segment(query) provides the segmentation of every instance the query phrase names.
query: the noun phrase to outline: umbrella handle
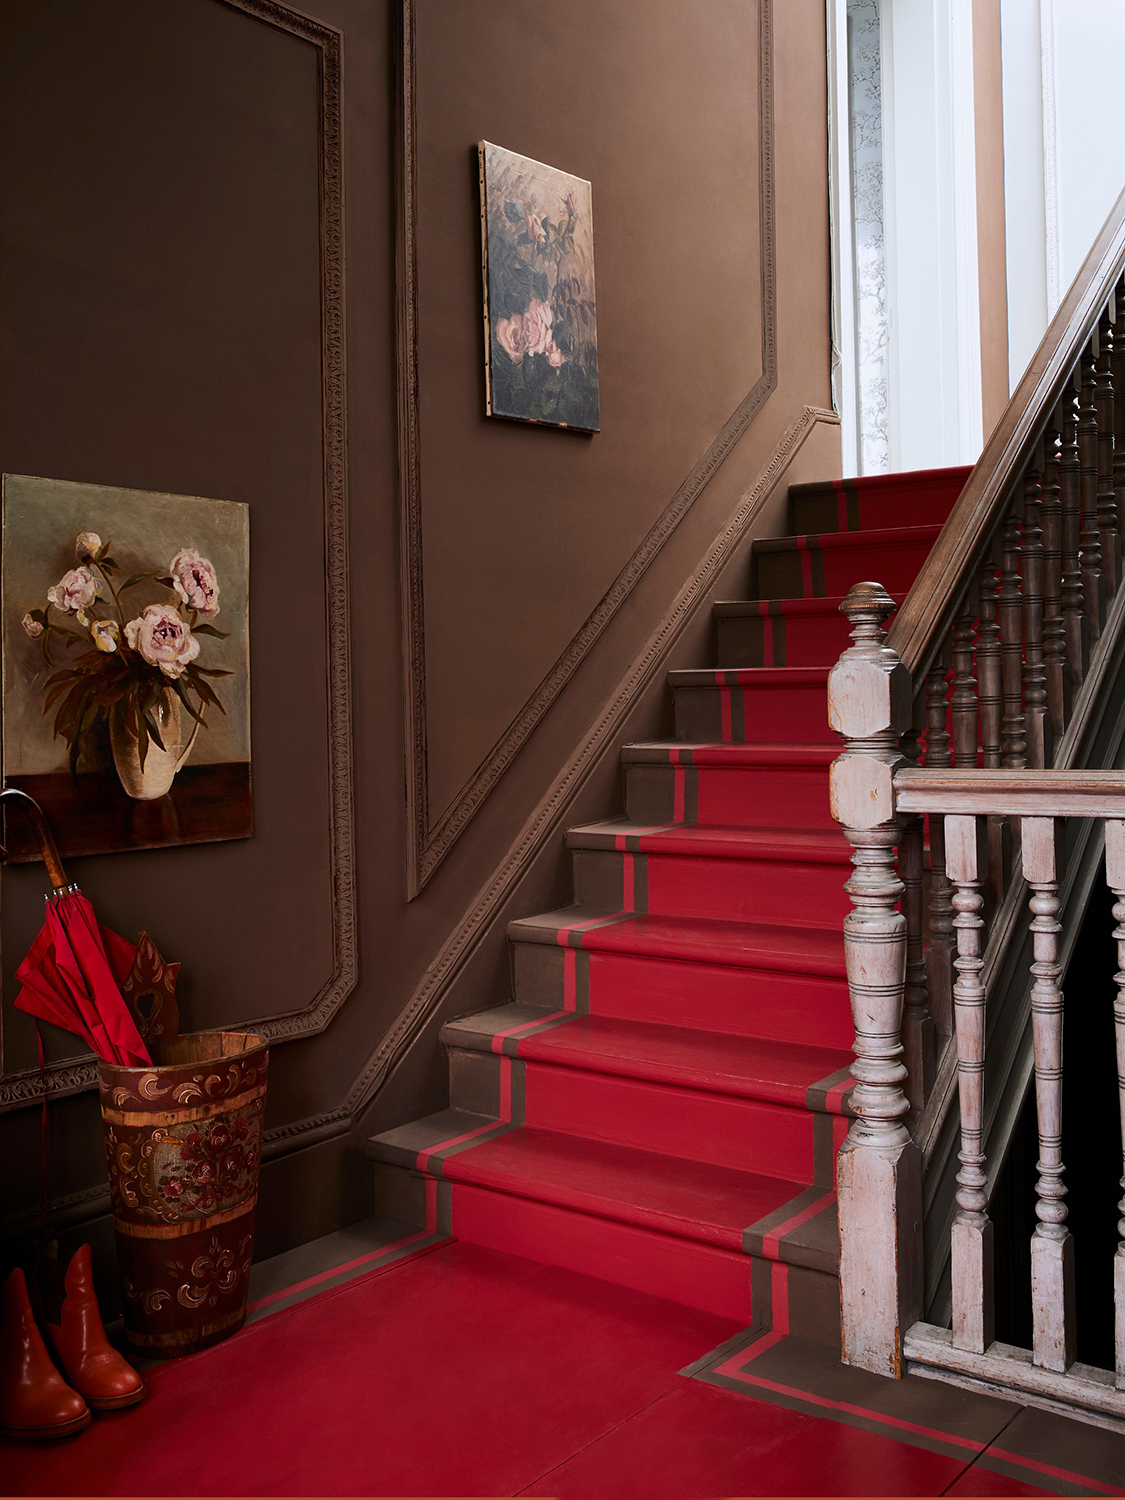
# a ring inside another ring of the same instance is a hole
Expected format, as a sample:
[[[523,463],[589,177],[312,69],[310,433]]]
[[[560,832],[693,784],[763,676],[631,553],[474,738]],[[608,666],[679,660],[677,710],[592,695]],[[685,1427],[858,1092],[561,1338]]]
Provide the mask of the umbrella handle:
[[[16,788],[6,788],[0,792],[0,802],[7,800],[14,801],[24,811],[32,825],[38,838],[42,855],[54,893],[59,894],[67,889],[69,882],[44,812],[38,803],[26,793]],[[8,851],[0,844],[0,851],[6,856]]]

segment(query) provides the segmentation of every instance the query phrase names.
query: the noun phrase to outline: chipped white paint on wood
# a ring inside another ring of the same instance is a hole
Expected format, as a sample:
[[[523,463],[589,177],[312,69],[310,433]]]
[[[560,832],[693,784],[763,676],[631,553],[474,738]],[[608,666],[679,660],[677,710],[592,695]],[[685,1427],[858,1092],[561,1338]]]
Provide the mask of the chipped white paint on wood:
[[[948,1372],[997,1387],[1068,1407],[1077,1415],[1087,1412],[1125,1421],[1125,1393],[1115,1389],[1113,1373],[1081,1364],[1074,1364],[1066,1376],[1034,1366],[1031,1352],[995,1341],[985,1355],[955,1348],[948,1330],[919,1321],[909,1329],[904,1340],[904,1357],[911,1372],[938,1374]]]
[[[829,679],[830,721],[846,739],[845,751],[831,767],[831,808],[853,846],[854,873],[846,886],[854,908],[844,921],[845,955],[855,1037],[851,1105],[856,1114],[837,1162],[843,1361],[886,1376],[902,1375],[902,1330],[919,1315],[921,1304],[921,1161],[904,1122],[910,1108],[902,1088],[906,1076],[901,1041],[907,934],[899,904],[904,890],[895,868],[895,850],[901,831],[894,814],[893,779],[903,762],[898,741],[910,722],[910,680],[895,656],[884,648],[885,624],[895,603],[878,584],[859,584],[841,605],[853,626],[853,641]]]
[[[1058,868],[1057,847],[1059,828],[1053,817],[1024,817],[1022,826],[1024,875],[1032,891],[1029,902],[1034,949],[1031,1001],[1039,1150],[1036,1214],[1039,1221],[1032,1237],[1031,1256],[1034,1364],[1063,1374],[1075,1358],[1073,1241],[1066,1228],[1064,1169],[1062,1160],[1063,996],[1060,988]]]
[[[992,1228],[988,1215],[986,1159],[983,1150],[983,1128],[986,994],[981,980],[983,919],[977,817],[954,815],[944,819],[947,873],[953,887],[956,980],[953,991],[956,1026],[961,1140],[956,1194],[957,1212],[951,1232],[953,1341],[957,1347],[981,1353],[992,1343],[994,1313]]]

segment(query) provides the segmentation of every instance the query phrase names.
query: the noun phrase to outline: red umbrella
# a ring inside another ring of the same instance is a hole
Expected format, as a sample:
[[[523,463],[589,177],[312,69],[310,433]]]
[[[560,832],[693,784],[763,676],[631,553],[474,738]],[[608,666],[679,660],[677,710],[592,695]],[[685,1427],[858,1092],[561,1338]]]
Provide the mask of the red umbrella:
[[[75,885],[68,882],[43,812],[34,800],[16,788],[0,791],[0,801],[16,800],[35,826],[53,889],[47,899],[46,922],[16,973],[23,986],[15,1002],[17,1008],[80,1036],[101,1060],[124,1066],[151,1066],[151,1059],[120,990],[132,967],[136,947],[98,923],[91,905]]]

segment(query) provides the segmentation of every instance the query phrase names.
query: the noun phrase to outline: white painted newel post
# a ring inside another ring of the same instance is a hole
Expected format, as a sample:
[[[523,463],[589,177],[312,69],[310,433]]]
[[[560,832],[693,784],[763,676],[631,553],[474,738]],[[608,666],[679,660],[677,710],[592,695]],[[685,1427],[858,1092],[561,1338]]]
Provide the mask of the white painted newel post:
[[[844,921],[847,974],[855,1032],[852,1107],[857,1112],[837,1161],[843,1362],[895,1378],[902,1376],[902,1336],[922,1312],[921,1159],[904,1121],[910,1108],[902,1086],[906,1077],[901,1040],[907,941],[906,921],[897,908],[904,889],[896,870],[896,848],[900,835],[893,789],[894,772],[906,763],[898,744],[911,722],[911,678],[906,668],[885,644],[885,623],[896,604],[879,583],[857,583],[840,606],[852,625],[853,645],[843,654],[829,677],[829,721],[847,744],[830,771],[832,812],[853,846],[854,873],[846,885],[854,908]]]

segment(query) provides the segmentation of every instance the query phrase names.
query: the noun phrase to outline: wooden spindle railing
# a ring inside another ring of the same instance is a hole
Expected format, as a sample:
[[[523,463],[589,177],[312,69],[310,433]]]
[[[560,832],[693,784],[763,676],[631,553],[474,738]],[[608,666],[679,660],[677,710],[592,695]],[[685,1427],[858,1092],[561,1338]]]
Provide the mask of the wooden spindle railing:
[[[905,1332],[903,1355],[910,1366],[976,1379],[1088,1413],[1125,1419],[1125,1240],[1114,1260],[1116,1367],[1111,1373],[1076,1363],[1074,1247],[1067,1225],[1065,1170],[1062,1154],[1062,1106],[1064,1083],[1060,894],[1064,824],[1068,819],[1105,821],[1105,879],[1117,897],[1114,933],[1122,966],[1115,1009],[1123,1152],[1125,1139],[1125,920],[1125,772],[937,771],[900,766],[893,778],[895,816],[898,821],[924,813],[945,823],[947,868],[954,887],[958,940],[956,1000],[961,1143],[956,1215],[951,1229],[952,1327],[946,1330],[918,1321]],[[1029,969],[1039,1150],[1035,1229],[1031,1242],[1032,1349],[1025,1352],[993,1340],[994,1306],[991,1228],[988,1218],[989,1165],[982,1130],[986,1109],[984,1062],[988,997],[981,976],[988,923],[983,919],[978,860],[988,817],[996,812],[1021,819],[1023,874],[1027,884],[1033,957]]]
[[[1013,1025],[1003,1056],[1024,1048],[1022,1065],[1006,1061],[1003,1086],[1015,1091],[1034,1064],[1040,1145],[1033,1265],[1034,1348],[1011,1358],[1031,1374],[1019,1389],[1074,1381],[1073,1270],[1061,1146],[1061,977],[1075,921],[1065,916],[1057,834],[1065,817],[1103,816],[1121,955],[1117,1024],[1123,1140],[1125,1150],[1125,835],[1125,784],[1098,784],[1099,812],[1062,781],[1125,754],[1125,720],[1099,706],[1112,685],[1125,682],[1125,201],[1121,194],[899,611],[878,584],[858,584],[842,606],[853,623],[853,643],[831,676],[828,712],[847,747],[832,769],[833,810],[855,848],[845,940],[856,1037],[852,1125],[837,1160],[844,1360],[884,1374],[901,1375],[909,1358],[964,1373],[994,1359],[990,1187],[995,1171],[985,1049],[991,1026]],[[960,1149],[955,1194],[945,1165],[927,1178],[927,1194],[951,1189],[937,1217],[952,1278],[951,1329],[935,1330],[920,1322],[929,1271],[922,1244],[922,1162],[948,1140],[959,1100]],[[1125,1393],[1125,1197],[1118,1257],[1118,1384]],[[1035,950],[1019,984],[1019,944]],[[993,989],[1005,975],[1001,1009]]]

